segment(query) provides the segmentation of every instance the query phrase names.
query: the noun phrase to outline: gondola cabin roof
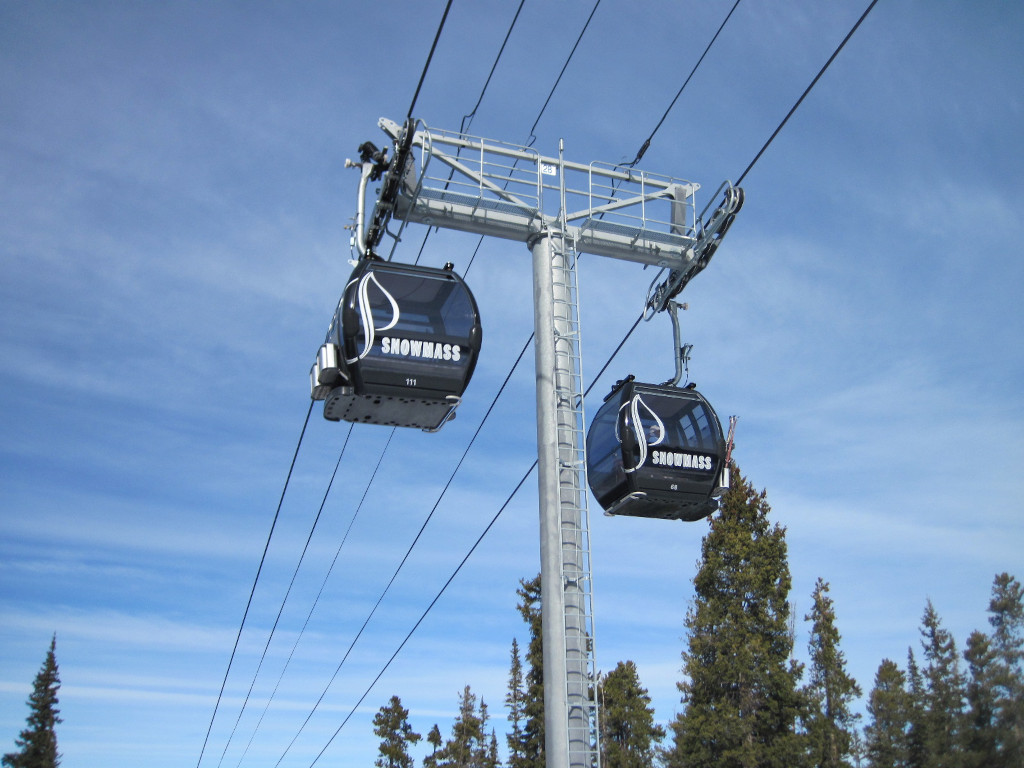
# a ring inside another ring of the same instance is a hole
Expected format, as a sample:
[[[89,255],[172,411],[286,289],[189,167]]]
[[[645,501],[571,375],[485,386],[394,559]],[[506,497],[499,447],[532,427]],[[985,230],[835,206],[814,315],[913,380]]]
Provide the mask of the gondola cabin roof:
[[[718,508],[717,498],[727,485],[726,443],[718,417],[708,401],[696,389],[637,382],[631,376],[615,387],[592,422],[587,437],[588,482],[595,497],[608,514],[694,521],[708,516]]]
[[[472,376],[480,350],[482,335],[478,307],[466,283],[450,268],[427,267],[366,259],[357,264],[344,290],[325,343],[311,374],[313,398],[325,400],[324,415],[326,419],[436,430],[451,419]]]

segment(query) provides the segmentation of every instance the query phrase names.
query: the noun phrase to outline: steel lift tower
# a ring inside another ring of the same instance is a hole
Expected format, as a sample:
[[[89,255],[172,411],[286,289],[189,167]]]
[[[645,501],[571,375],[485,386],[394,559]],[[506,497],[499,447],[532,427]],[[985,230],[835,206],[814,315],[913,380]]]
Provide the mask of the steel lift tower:
[[[723,201],[705,218],[708,208],[697,216],[694,200],[697,184],[604,163],[579,164],[565,161],[560,141],[558,157],[544,157],[531,148],[428,128],[412,119],[401,125],[382,117],[378,124],[394,144],[391,158],[368,143],[362,147],[361,178],[356,239],[362,251],[378,243],[392,219],[524,242],[532,252],[534,304],[545,709],[545,754],[548,768],[600,768],[585,449],[585,430],[576,273],[576,261],[582,252],[662,267],[664,278],[648,298],[648,313],[658,312],[707,264],[743,201],[740,190],[726,183],[719,188]],[[371,213],[364,216],[366,185],[372,179],[381,179],[380,193]]]

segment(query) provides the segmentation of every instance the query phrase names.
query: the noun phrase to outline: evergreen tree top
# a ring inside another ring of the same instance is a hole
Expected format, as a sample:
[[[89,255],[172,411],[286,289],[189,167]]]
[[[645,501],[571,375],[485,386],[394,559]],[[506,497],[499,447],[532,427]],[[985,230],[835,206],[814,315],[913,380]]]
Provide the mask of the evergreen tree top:
[[[702,543],[702,557],[694,582],[695,598],[685,618],[688,646],[683,653],[685,680],[679,684],[684,708],[673,723],[674,747],[665,753],[668,768],[795,765],[800,755],[794,727],[802,705],[797,686],[801,668],[792,660],[793,640],[788,599],[791,583],[784,528],[769,521],[770,508],[764,491],[758,492],[734,467],[732,488],[723,495],[721,511],[710,518],[709,530]]]
[[[60,686],[59,672],[55,654],[56,638],[54,633],[43,664],[34,680],[32,692],[27,703],[30,709],[26,729],[22,730],[16,742],[19,752],[4,754],[1,765],[11,768],[57,768],[61,762],[57,746],[56,725],[64,721],[59,716],[57,692]]]

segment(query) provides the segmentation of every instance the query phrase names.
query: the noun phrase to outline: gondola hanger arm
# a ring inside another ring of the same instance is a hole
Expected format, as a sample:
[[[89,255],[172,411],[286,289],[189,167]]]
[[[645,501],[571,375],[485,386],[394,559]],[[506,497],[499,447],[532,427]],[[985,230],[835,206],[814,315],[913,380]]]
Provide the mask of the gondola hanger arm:
[[[675,364],[675,374],[673,379],[665,382],[665,386],[677,386],[685,373],[688,379],[688,363],[693,344],[682,344],[678,313],[678,309],[687,310],[689,304],[669,301],[667,305],[673,328],[673,345]]]

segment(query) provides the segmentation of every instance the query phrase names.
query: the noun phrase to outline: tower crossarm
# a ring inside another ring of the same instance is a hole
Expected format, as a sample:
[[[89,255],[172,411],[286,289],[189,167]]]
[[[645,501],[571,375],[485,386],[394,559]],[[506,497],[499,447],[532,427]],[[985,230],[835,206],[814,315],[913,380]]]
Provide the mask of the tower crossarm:
[[[562,228],[580,251],[686,272],[697,257],[694,250],[698,235],[694,196],[700,185],[623,166],[603,163],[581,164],[543,155],[531,148],[425,127],[418,122],[403,167],[389,167],[388,177],[401,179],[393,188],[395,199],[379,200],[377,206],[401,220],[525,242],[554,227]],[[382,117],[378,125],[397,145],[409,141],[406,127]]]

